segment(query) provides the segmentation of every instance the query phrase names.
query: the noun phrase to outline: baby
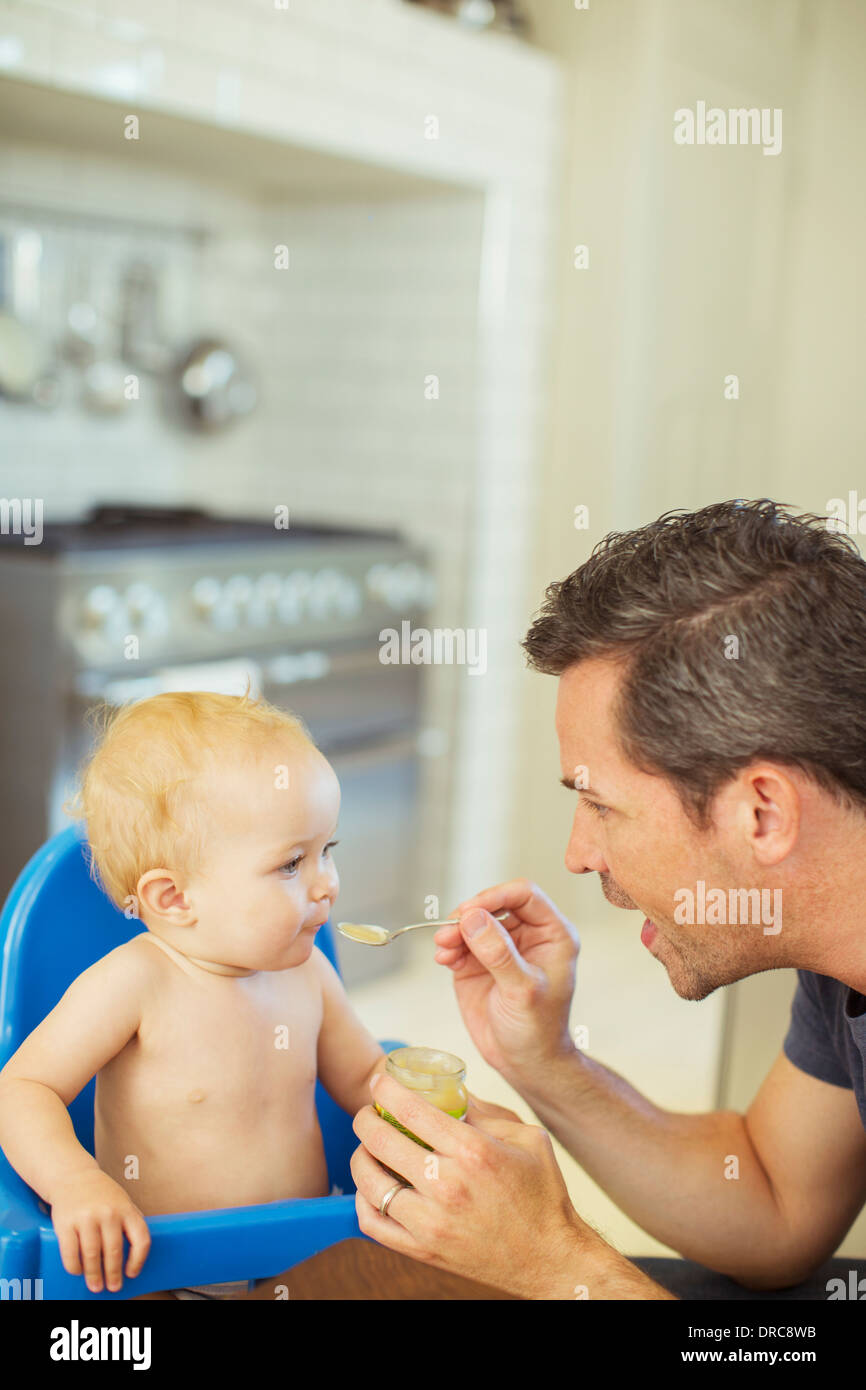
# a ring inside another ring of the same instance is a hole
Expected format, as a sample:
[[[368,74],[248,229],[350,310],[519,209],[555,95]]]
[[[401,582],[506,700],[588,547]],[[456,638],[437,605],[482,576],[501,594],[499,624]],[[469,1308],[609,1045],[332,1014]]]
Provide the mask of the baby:
[[[125,708],[111,716],[86,769],[79,798],[96,873],[116,906],[136,911],[146,929],[83,972],[0,1072],[0,1145],[21,1177],[49,1204],[64,1266],[95,1291],[122,1289],[124,1233],[130,1243],[126,1277],[139,1274],[151,1243],[144,1216],[328,1195],[328,1177],[314,1100],[317,1075],[339,1106],[353,1115],[370,1101],[369,1080],[385,1066],[382,1049],[353,1013],[337,973],[315,944],[315,935],[331,914],[340,885],[332,854],[340,800],[338,779],[298,719],[248,697],[171,692]],[[95,1159],[78,1143],[66,1108],[95,1073]],[[165,1291],[177,1298],[242,1296],[247,1284]]]

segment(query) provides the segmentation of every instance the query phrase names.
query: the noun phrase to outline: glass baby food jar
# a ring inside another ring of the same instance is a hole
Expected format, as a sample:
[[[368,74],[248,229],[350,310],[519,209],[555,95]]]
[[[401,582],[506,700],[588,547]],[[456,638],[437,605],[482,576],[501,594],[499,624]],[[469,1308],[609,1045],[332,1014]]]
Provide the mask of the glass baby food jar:
[[[407,1088],[423,1096],[428,1102],[459,1120],[465,1120],[468,1100],[464,1084],[466,1072],[465,1064],[459,1057],[440,1050],[423,1047],[403,1047],[391,1051],[386,1058],[386,1072]],[[409,1131],[381,1106],[374,1102],[376,1111],[391,1124],[426,1149],[431,1150],[431,1146]]]

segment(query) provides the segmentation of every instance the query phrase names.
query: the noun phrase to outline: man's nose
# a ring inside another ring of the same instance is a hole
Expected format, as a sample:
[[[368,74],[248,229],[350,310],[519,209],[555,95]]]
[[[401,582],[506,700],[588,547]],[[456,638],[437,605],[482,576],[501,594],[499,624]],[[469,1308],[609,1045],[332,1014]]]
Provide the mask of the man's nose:
[[[600,849],[586,829],[578,826],[578,816],[575,817],[565,856],[565,866],[570,873],[577,874],[588,872],[608,872],[606,861]]]

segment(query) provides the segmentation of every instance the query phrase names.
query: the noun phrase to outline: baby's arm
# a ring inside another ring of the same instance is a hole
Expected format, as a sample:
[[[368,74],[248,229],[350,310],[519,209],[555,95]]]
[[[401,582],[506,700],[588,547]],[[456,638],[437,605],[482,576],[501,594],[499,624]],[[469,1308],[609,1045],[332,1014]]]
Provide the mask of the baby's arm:
[[[123,945],[80,974],[45,1020],[30,1034],[0,1072],[0,1144],[14,1169],[50,1206],[64,1266],[72,1275],[84,1272],[90,1290],[101,1292],[103,1252],[107,1285],[112,1291],[122,1288],[123,1234],[131,1242],[126,1276],[137,1276],[149,1251],[150,1237],[144,1217],[123,1188],[100,1169],[94,1157],[78,1142],[67,1107],[102,1066],[119,1053],[139,1028],[143,982],[139,953]]]
[[[353,1116],[363,1107],[371,1103],[369,1081],[375,1072],[384,1071],[386,1054],[354,1013],[339,976],[330,962],[316,947],[313,952],[322,984],[323,1004],[323,1019],[318,1042],[318,1075],[328,1093],[345,1111]]]

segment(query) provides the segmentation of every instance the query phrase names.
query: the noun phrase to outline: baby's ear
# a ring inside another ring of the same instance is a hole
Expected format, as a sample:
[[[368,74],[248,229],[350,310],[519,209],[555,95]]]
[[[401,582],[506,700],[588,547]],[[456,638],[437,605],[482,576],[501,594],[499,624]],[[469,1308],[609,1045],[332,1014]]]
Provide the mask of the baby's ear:
[[[171,871],[165,868],[156,868],[148,871],[139,878],[136,891],[139,901],[155,916],[168,923],[181,926],[193,924],[195,918],[191,907]]]

